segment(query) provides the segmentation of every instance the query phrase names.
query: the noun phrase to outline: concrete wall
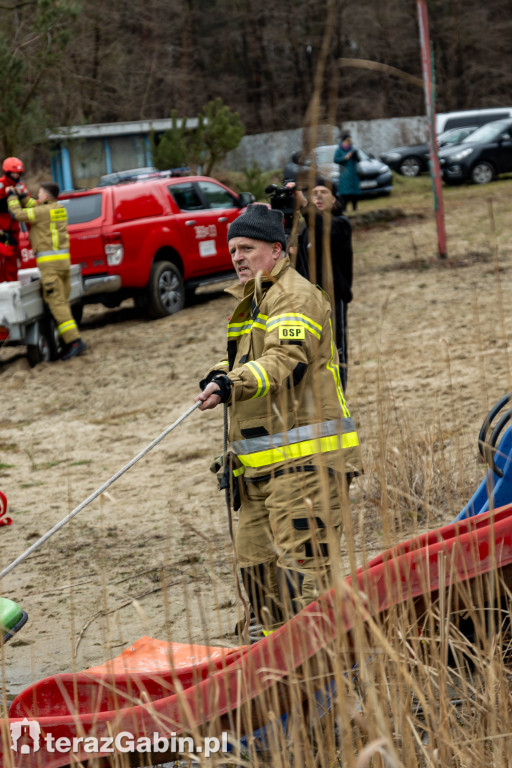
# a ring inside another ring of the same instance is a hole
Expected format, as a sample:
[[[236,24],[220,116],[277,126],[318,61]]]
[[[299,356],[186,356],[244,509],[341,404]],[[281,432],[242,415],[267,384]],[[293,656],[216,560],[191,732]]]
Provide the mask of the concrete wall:
[[[229,153],[222,166],[225,170],[239,171],[246,167],[249,168],[256,164],[264,171],[282,168],[293,153],[302,148],[303,142],[307,142],[308,137],[305,129],[300,128],[291,130],[245,136],[237,148]],[[363,121],[343,122],[343,128],[351,131],[355,144],[378,157],[380,153],[393,147],[427,141],[428,133],[426,117],[409,117]],[[339,135],[339,129],[335,126],[324,125],[318,127],[315,145],[335,143]]]

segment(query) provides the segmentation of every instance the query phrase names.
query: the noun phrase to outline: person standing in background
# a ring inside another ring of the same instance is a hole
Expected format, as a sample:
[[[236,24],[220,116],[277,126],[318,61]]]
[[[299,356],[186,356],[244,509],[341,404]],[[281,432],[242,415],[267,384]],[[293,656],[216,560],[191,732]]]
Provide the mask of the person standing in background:
[[[343,213],[342,206],[334,194],[331,181],[318,177],[310,194],[311,206],[301,190],[294,189],[295,200],[308,225],[299,236],[295,266],[298,272],[315,284],[319,284],[329,296],[333,312],[336,345],[339,357],[340,375],[343,391],[346,392],[347,382],[348,349],[347,332],[347,305],[352,299],[353,257],[352,240],[352,228],[349,220]]]
[[[359,178],[357,170],[358,155],[357,150],[353,145],[351,134],[348,131],[341,134],[341,142],[335,151],[334,162],[338,164],[340,169],[340,175],[337,190],[337,194],[342,203],[344,210],[346,210],[348,202],[352,202],[352,208],[355,212],[361,194],[361,190]]]

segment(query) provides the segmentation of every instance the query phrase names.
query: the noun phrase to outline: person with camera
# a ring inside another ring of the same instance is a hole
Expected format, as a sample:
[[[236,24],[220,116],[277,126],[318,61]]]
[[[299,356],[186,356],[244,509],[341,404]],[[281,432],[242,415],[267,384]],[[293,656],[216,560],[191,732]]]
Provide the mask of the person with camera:
[[[302,191],[293,185],[296,207],[300,209],[307,225],[298,235],[297,248],[293,254],[297,271],[313,283],[321,286],[329,296],[333,310],[335,337],[340,363],[340,375],[344,393],[347,387],[348,344],[347,331],[347,306],[352,299],[353,257],[352,240],[352,228],[349,220],[343,213],[343,208],[334,193],[332,183],[327,179],[318,177],[310,193],[311,205]]]
[[[350,132],[344,132],[341,136],[341,141],[334,154],[334,163],[339,164],[340,173],[337,188],[337,195],[346,210],[348,202],[351,202],[353,211],[356,211],[361,192],[360,182],[357,170],[357,165],[359,158],[357,150],[353,145],[352,138]]]
[[[362,469],[359,442],[341,387],[332,332],[330,303],[322,291],[296,272],[284,252],[285,239],[282,212],[254,203],[228,227],[228,244],[239,283],[228,290],[238,301],[227,327],[227,357],[211,369],[200,384],[202,391],[195,399],[205,411],[226,402],[229,415],[229,464],[234,508],[239,510],[235,547],[244,585],[256,617],[267,635],[289,618],[286,608],[295,613],[329,587],[331,566],[337,562],[342,528],[342,504],[348,504],[348,482]]]

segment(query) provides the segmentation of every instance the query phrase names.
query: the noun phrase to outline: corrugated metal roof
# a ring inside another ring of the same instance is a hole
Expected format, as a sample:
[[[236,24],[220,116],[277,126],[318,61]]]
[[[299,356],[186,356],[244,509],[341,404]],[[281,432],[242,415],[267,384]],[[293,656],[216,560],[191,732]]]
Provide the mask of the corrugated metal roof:
[[[107,123],[60,127],[54,132],[47,135],[50,140],[89,138],[139,134],[149,134],[151,131],[160,132],[168,130],[172,127],[172,119],[156,119],[154,120],[145,120],[125,122]],[[197,127],[198,123],[198,118],[186,118],[186,127],[193,129]],[[177,121],[181,125],[181,119]]]

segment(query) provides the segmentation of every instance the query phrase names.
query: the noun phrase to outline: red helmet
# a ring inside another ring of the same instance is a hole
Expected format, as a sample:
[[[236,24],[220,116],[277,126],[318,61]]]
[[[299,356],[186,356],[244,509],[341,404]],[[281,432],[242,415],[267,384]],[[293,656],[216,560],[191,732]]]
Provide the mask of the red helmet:
[[[24,173],[24,167],[23,163],[19,158],[13,157],[9,157],[4,160],[2,167],[4,173],[17,173],[21,174]]]

